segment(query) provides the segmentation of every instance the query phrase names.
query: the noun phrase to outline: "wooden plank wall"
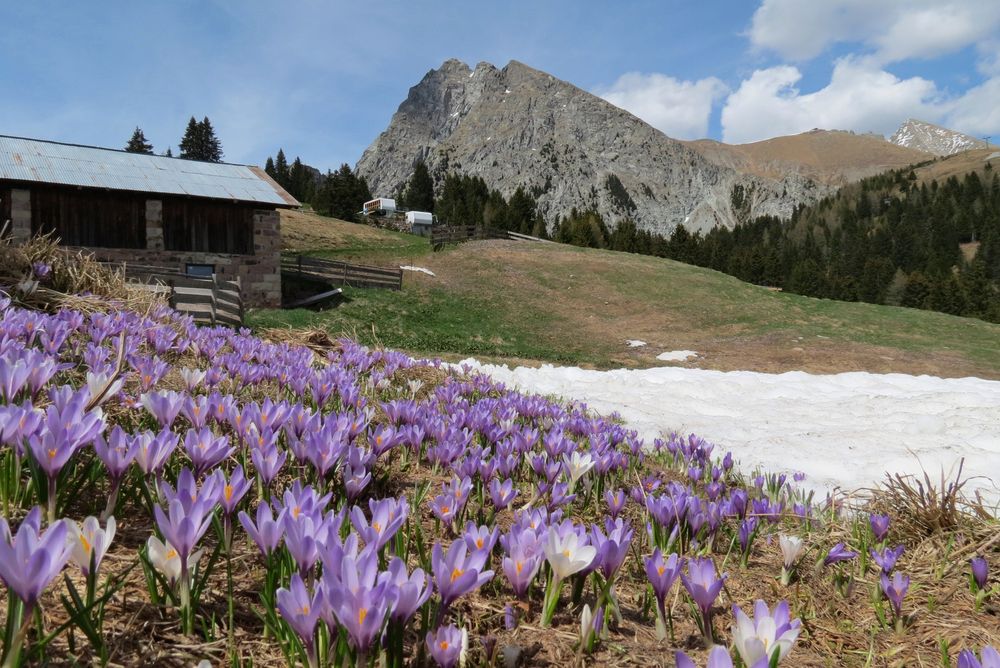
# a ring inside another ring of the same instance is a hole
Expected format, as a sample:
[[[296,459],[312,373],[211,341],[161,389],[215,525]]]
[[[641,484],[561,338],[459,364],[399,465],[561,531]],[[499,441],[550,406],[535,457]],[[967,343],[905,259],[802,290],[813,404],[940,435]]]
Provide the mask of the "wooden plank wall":
[[[53,232],[61,241],[62,245],[110,248],[146,248],[145,198],[131,193],[31,186],[31,231],[33,235]]]
[[[253,224],[254,207],[226,202],[164,198],[162,209],[162,223],[165,249],[173,251],[191,251],[217,253],[244,254],[249,255],[254,253]]]

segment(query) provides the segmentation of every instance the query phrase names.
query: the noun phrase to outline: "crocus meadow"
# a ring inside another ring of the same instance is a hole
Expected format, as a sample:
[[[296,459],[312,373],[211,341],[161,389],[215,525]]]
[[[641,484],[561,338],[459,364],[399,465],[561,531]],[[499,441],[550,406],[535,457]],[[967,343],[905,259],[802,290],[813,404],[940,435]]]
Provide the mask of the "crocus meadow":
[[[199,327],[173,311],[86,313],[66,309],[48,314],[18,308],[2,298],[0,332],[0,578],[7,589],[3,665],[40,663],[73,646],[102,664],[111,660],[114,635],[106,620],[122,613],[125,591],[177,634],[234,664],[245,658],[240,640],[253,633],[287,664],[315,666],[489,665],[532,660],[524,641],[543,627],[560,627],[578,659],[602,662],[628,624],[648,629],[646,650],[680,666],[794,665],[796,645],[810,642],[818,603],[797,593],[800,586],[825,587],[857,605],[873,605],[886,634],[904,634],[919,602],[909,575],[903,572],[904,546],[889,547],[893,519],[879,513],[857,519],[854,534],[833,539],[823,526],[842,520],[837,503],[816,504],[785,474],[741,475],[730,456],[694,435],[643,442],[627,426],[576,405],[513,392],[487,378],[344,340],[322,354],[305,347],[262,340],[248,331]],[[976,606],[982,607],[991,593],[985,557],[963,556]],[[960,665],[992,665],[993,649],[961,646],[951,652]],[[851,598],[864,585],[870,602]]]

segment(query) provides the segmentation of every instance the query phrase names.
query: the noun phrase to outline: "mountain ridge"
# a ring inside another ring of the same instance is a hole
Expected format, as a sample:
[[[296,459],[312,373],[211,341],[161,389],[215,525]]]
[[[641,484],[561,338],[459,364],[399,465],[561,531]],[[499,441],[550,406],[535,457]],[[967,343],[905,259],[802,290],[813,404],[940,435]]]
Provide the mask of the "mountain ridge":
[[[611,222],[630,216],[642,228],[666,234],[681,222],[692,229],[706,230],[719,224],[730,227],[757,215],[789,216],[797,204],[826,195],[830,189],[796,173],[778,179],[764,178],[712,162],[687,144],[670,138],[635,116],[571,84],[513,59],[503,69],[481,61],[475,68],[450,58],[411,88],[386,130],[373,141],[356,165],[357,174],[366,178],[375,195],[389,195],[399,190],[420,160],[424,160],[438,184],[449,170],[480,177],[508,197],[518,186],[533,191],[541,212],[549,222],[573,209],[595,209]]]

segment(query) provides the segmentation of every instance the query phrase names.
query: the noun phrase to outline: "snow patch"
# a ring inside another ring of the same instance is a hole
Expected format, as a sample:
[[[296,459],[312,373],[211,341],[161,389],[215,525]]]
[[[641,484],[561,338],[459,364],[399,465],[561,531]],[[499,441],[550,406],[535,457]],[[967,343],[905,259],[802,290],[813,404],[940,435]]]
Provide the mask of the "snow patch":
[[[742,371],[726,372],[666,366],[642,370],[597,371],[548,365],[533,368],[486,365],[470,359],[463,362],[505,384],[526,391],[586,402],[591,409],[606,415],[616,411],[647,442],[671,432],[694,433],[718,445],[717,451],[731,451],[743,470],[804,471],[807,475],[804,485],[822,494],[832,489],[855,490],[882,481],[886,472],[921,475],[924,469],[936,480],[942,469],[953,474],[964,456],[968,494],[978,490],[993,503],[1000,501],[1000,488],[984,476],[996,476],[1000,468],[1000,382],[973,378],[952,379],[898,374],[847,373],[832,375],[816,375],[800,372],[769,374]]]
[[[419,272],[424,273],[430,276],[436,276],[432,271],[426,268],[414,266],[406,265],[401,265],[399,269],[406,271]]]
[[[647,345],[646,342],[639,340],[626,340],[625,343],[629,348],[642,347]]]
[[[698,357],[698,352],[687,350],[676,351],[664,352],[657,355],[656,359],[662,361],[685,361],[693,357]]]

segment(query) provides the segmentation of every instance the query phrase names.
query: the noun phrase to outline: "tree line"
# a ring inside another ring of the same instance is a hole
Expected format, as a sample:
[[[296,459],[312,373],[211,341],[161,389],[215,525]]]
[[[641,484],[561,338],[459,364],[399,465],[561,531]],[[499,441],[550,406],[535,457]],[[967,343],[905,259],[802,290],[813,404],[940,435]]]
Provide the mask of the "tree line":
[[[851,185],[813,205],[798,208],[788,222],[765,215],[731,229],[719,226],[704,234],[678,225],[668,237],[640,229],[627,218],[611,228],[597,212],[575,210],[555,222],[553,240],[570,244],[660,256],[721,271],[743,280],[808,296],[920,308],[1000,322],[1000,177],[988,166],[983,175],[973,172],[938,183],[920,184],[911,170],[892,171]]]
[[[223,155],[222,144],[216,135],[208,116],[204,117],[202,121],[198,121],[192,116],[178,145],[180,158],[220,163]],[[154,154],[154,149],[152,143],[148,141],[142,129],[137,126],[123,149],[128,152],[147,154]],[[162,156],[173,157],[172,150],[169,146]]]

